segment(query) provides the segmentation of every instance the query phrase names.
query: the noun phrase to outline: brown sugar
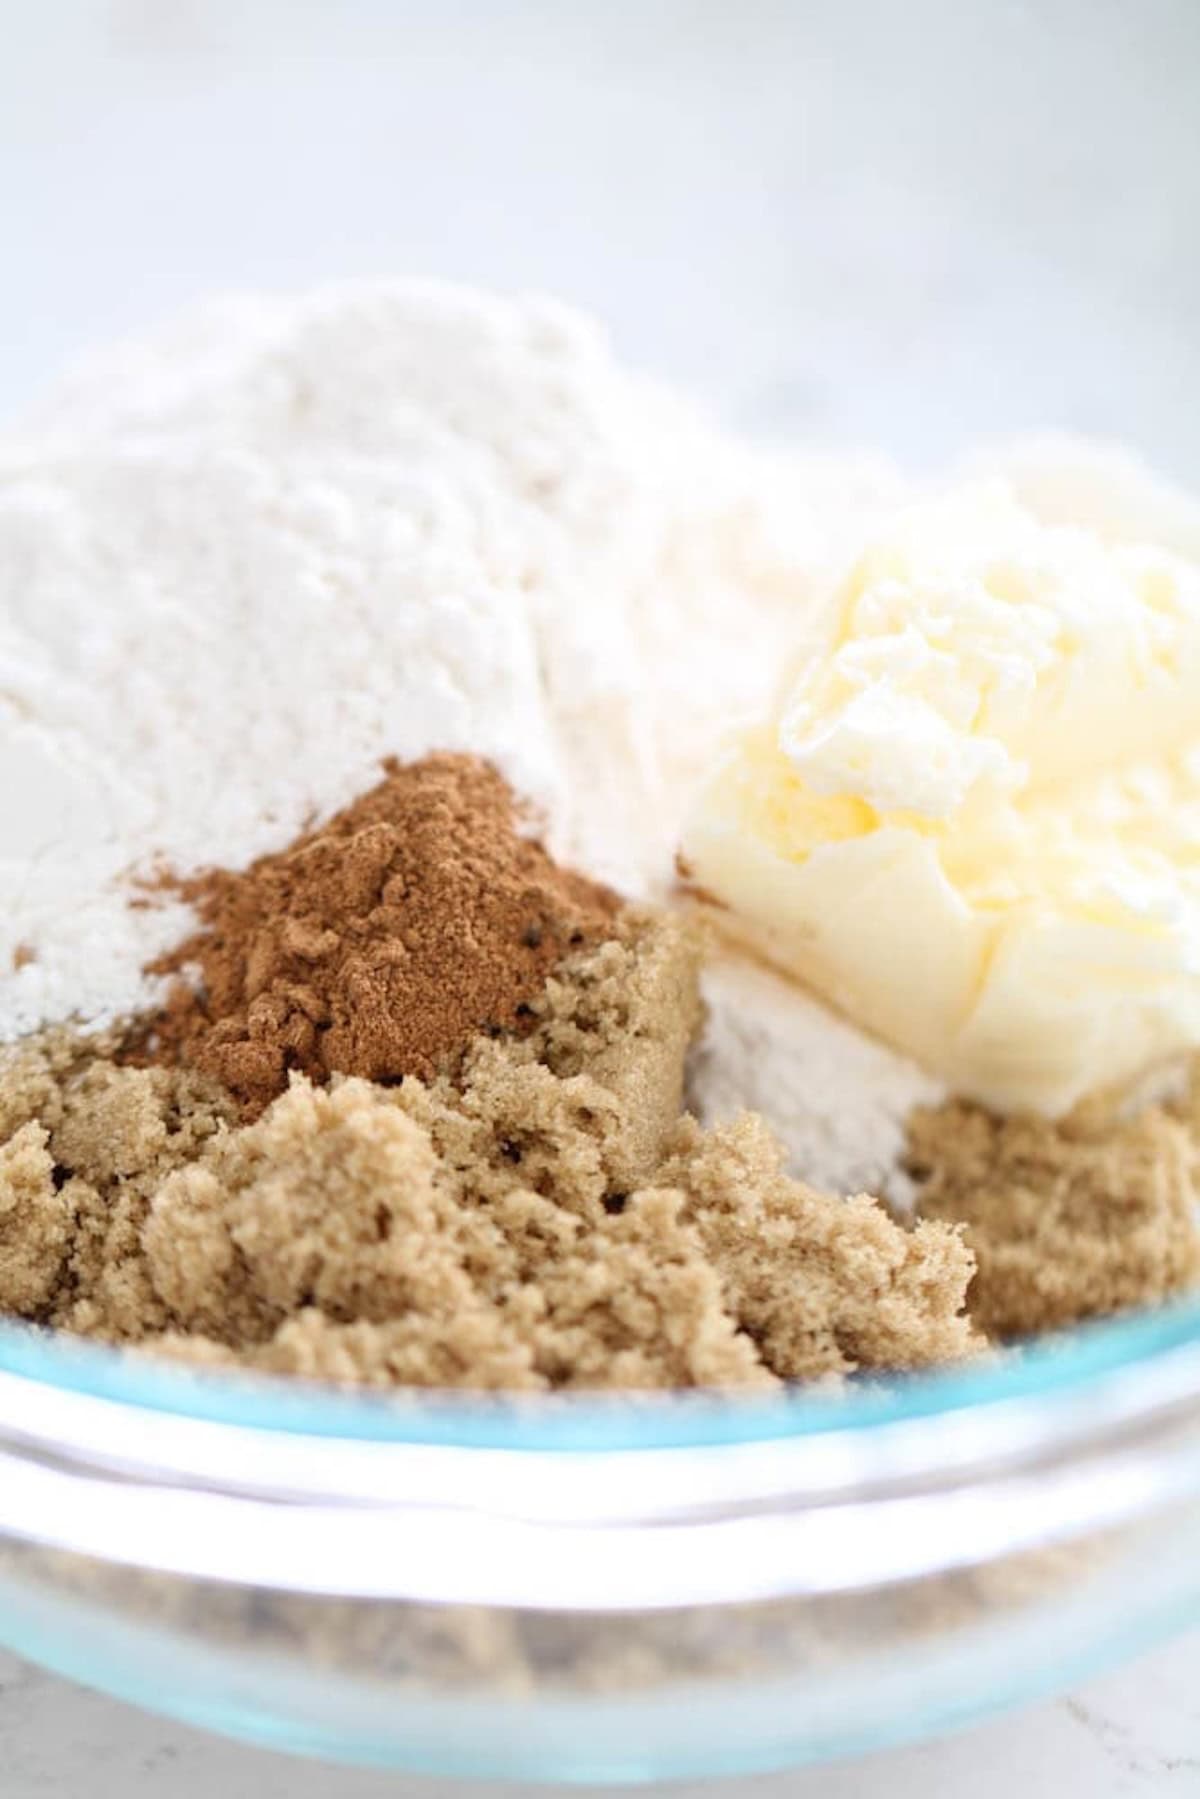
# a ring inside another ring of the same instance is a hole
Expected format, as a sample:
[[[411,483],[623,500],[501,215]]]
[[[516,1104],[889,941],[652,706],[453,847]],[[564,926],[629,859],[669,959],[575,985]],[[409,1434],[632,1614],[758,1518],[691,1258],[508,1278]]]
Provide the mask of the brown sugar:
[[[519,1032],[477,1035],[443,1072],[390,1087],[342,1076],[320,1087],[301,1074],[251,1122],[212,1078],[195,1070],[117,1066],[111,1040],[93,1046],[64,1034],[10,1053],[0,1078],[6,1146],[0,1154],[0,1306],[20,1317],[198,1362],[381,1387],[403,1384],[523,1389],[722,1386],[748,1388],[872,1367],[910,1367],[973,1353],[981,1342],[963,1313],[972,1260],[956,1230],[931,1223],[906,1233],[875,1202],[820,1195],[781,1173],[782,1153],[761,1124],[748,1119],[708,1134],[680,1115],[685,1054],[699,1024],[698,943],[686,923],[667,915],[627,910],[611,921],[605,942],[573,952],[543,983]]]
[[[0,1309],[37,1323],[190,1361],[359,1384],[520,1389],[758,1387],[869,1368],[907,1368],[975,1353],[981,1342],[964,1310],[972,1259],[957,1229],[930,1223],[905,1232],[873,1200],[822,1195],[783,1173],[783,1152],[759,1120],[745,1118],[708,1135],[682,1114],[686,1057],[702,1025],[697,928],[679,916],[625,907],[606,889],[556,864],[522,828],[511,792],[495,769],[473,757],[441,755],[387,768],[376,786],[318,830],[241,872],[216,869],[176,885],[197,912],[199,928],[154,970],[177,979],[164,1009],[91,1041],[63,1029],[17,1046],[0,1057]]]
[[[957,1231],[923,1223],[908,1231],[896,1228],[881,1205],[865,1194],[838,1200],[785,1176],[785,1152],[758,1116],[743,1116],[735,1125],[706,1133],[689,1119],[677,1129],[674,1156],[657,1172],[659,1181],[678,1181],[689,1194],[689,1211],[709,1257],[721,1271],[727,1302],[760,1348],[769,1366],[785,1376],[868,1367],[899,1369],[963,1357],[973,1347],[959,1305],[972,1262]]]
[[[1031,1333],[1167,1299],[1200,1283],[1200,1231],[1196,1228],[1200,1153],[1194,1106],[1183,1116],[1153,1105],[1126,1117],[1118,1105],[1102,1098],[1086,1103],[1065,1120],[993,1116],[974,1105],[956,1102],[916,1113],[910,1122],[908,1167],[918,1186],[918,1210],[924,1218],[963,1225],[978,1266],[968,1294],[971,1313],[982,1330],[998,1339]]]
[[[337,1072],[388,1083],[413,1074],[427,1079],[479,1032],[513,1032],[528,1022],[528,1006],[563,955],[607,936],[619,901],[609,890],[553,862],[539,842],[522,833],[513,795],[496,769],[474,756],[438,754],[411,764],[388,763],[381,782],[340,813],[278,854],[263,857],[241,873],[216,868],[175,884],[199,915],[200,929],[154,966],[152,973],[180,976],[165,1011],[151,1021],[135,1047],[152,1061],[190,1066],[216,1078],[254,1115],[286,1088],[290,1072],[300,1072],[319,1084]]]
[[[203,1145],[237,1118],[232,1098],[204,1077],[186,1071],[120,1068],[110,1059],[118,1041],[112,1036],[90,1040],[60,1029],[0,1054],[0,1310],[110,1341],[136,1340],[166,1325],[169,1316],[148,1279],[142,1239],[151,1197],[168,1173],[198,1155]]]

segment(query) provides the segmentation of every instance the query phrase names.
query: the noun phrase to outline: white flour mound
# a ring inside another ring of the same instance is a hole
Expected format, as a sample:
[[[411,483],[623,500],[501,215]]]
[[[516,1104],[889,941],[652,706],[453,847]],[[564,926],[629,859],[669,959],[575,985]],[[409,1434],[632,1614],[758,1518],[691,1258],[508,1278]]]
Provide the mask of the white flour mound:
[[[744,958],[732,955],[709,962],[702,981],[709,1019],[702,1043],[694,1054],[689,1079],[689,1101],[704,1123],[717,1123],[747,1109],[763,1113],[788,1148],[790,1171],[814,1186],[833,1192],[871,1192],[903,1209],[911,1200],[911,1186],[897,1165],[905,1146],[905,1123],[914,1106],[937,1103],[945,1089],[911,1061],[860,1032],[788,980]]]
[[[149,1002],[143,963],[179,938],[187,921],[178,906],[130,909],[135,881],[165,867],[244,866],[371,785],[381,758],[463,748],[490,756],[541,811],[553,850],[637,893],[666,884],[683,792],[717,732],[760,695],[811,594],[862,519],[896,487],[895,477],[868,464],[771,457],[731,444],[684,406],[621,370],[592,326],[549,303],[412,283],[342,287],[297,300],[248,299],[209,306],[152,343],[115,352],[79,375],[24,432],[0,446],[0,1041],[70,1015],[93,1024]]]

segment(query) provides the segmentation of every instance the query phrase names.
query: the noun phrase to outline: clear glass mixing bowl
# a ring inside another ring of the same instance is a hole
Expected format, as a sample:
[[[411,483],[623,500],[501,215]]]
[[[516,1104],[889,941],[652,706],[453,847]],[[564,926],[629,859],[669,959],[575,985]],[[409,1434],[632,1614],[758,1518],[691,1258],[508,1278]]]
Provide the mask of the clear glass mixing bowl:
[[[285,1384],[214,1379],[9,1327],[0,1331],[0,1618],[8,1646],[67,1675],[192,1722],[296,1752],[463,1775],[608,1781],[736,1772],[843,1754],[920,1736],[1069,1682],[1200,1614],[1200,1306],[1188,1305],[1076,1332],[970,1370],[753,1403],[707,1398],[462,1402],[446,1396],[354,1397]]]

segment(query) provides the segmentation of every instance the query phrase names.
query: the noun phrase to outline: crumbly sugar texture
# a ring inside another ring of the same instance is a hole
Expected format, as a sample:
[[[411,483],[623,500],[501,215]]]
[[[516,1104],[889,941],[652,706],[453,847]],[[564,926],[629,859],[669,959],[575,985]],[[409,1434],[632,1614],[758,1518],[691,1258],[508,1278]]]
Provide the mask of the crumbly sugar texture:
[[[1059,1122],[1028,1116],[997,1117],[970,1103],[955,1102],[913,1114],[906,1163],[916,1189],[919,1216],[961,1226],[978,1264],[968,1293],[971,1313],[985,1334],[998,1339],[1021,1336],[1168,1299],[1200,1286],[1200,1075],[1194,1074],[1185,1096],[1159,1105],[1128,1106],[1115,1096],[1096,1096]]]
[[[156,1003],[162,984],[146,970],[196,925],[177,893],[137,909],[127,905],[133,879],[248,866],[349,805],[377,778],[380,761],[456,749],[490,759],[540,812],[552,853],[636,898],[667,885],[682,790],[731,712],[757,700],[781,640],[852,532],[899,484],[871,462],[761,454],[725,439],[691,409],[622,369],[593,325],[551,302],[401,281],[211,303],[150,340],[97,358],[0,449],[0,1042],[72,1017],[89,1028]]]
[[[9,1050],[0,1077],[0,1306],[18,1316],[208,1366],[236,1365],[342,1383],[516,1388],[734,1386],[748,1389],[864,1368],[910,1368],[974,1353],[981,1344],[962,1308],[972,1260],[956,1230],[934,1223],[904,1231],[872,1199],[838,1200],[788,1178],[779,1145],[749,1117],[709,1133],[680,1115],[685,1055],[699,1023],[696,940],[684,922],[661,914],[628,912],[606,941],[574,953],[546,981],[524,1032],[477,1036],[449,1072],[388,1087],[351,1076],[318,1088],[302,1073],[250,1123],[224,1088],[191,1068],[118,1066],[119,1042],[58,1032]]]

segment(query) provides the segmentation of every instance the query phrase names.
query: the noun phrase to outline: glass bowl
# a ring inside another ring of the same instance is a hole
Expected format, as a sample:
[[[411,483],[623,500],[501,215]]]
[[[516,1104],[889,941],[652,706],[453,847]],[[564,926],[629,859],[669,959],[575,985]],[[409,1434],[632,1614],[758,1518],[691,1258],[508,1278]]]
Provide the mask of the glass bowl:
[[[0,1633],[9,1647],[68,1676],[193,1723],[291,1751],[454,1775],[610,1781],[732,1773],[842,1755],[928,1734],[1068,1683],[1200,1615],[1200,1305],[1185,1305],[1077,1331],[962,1371],[802,1392],[767,1403],[707,1397],[468,1401],[441,1395],[364,1398],[276,1382],[219,1379],[10,1327],[0,1329]]]

